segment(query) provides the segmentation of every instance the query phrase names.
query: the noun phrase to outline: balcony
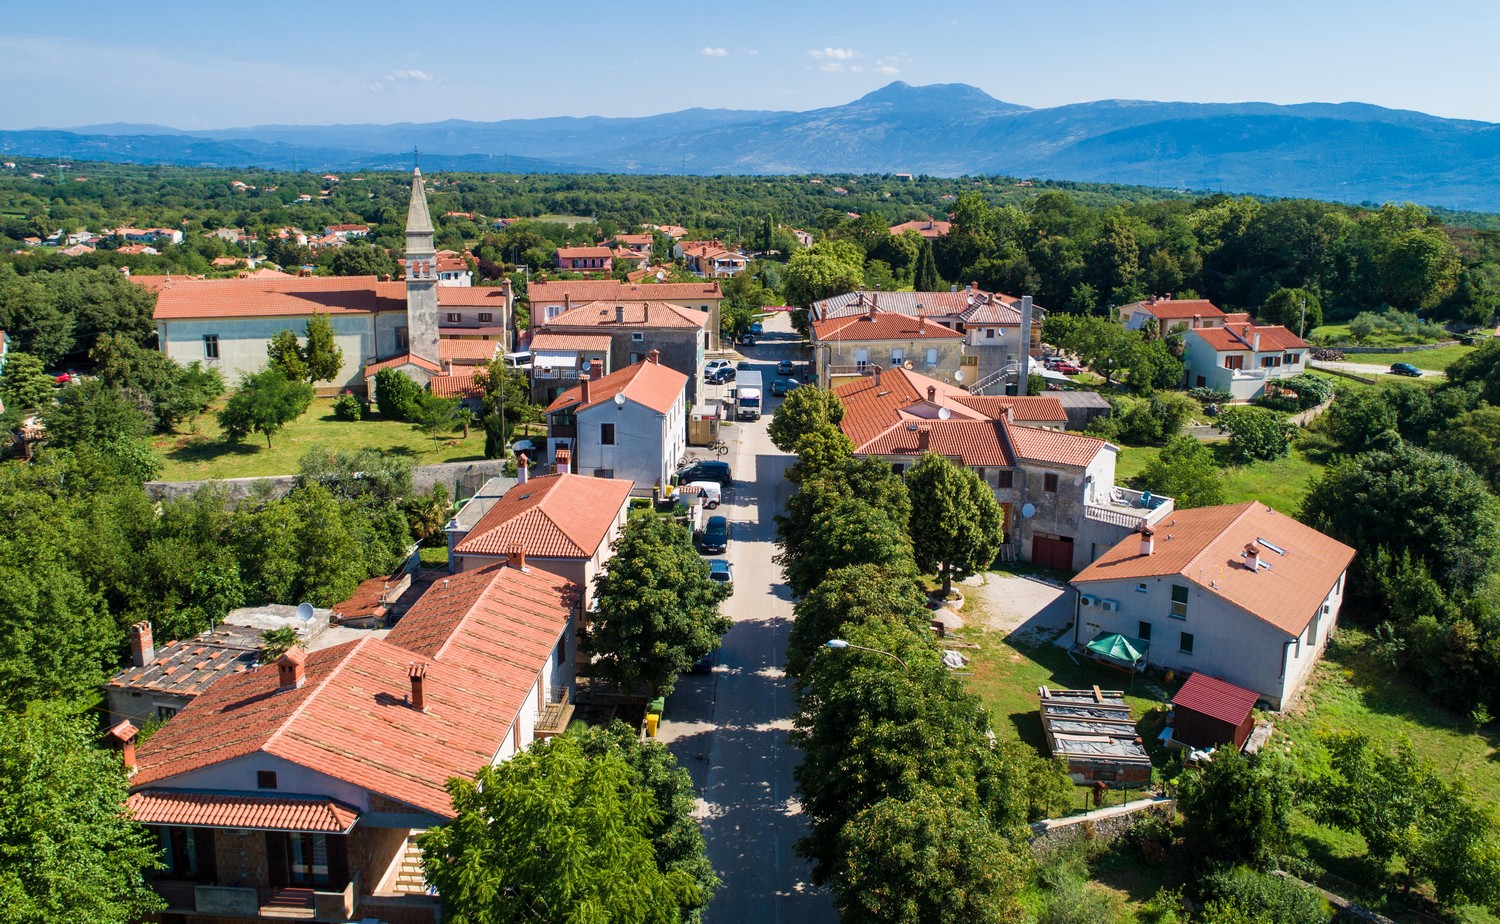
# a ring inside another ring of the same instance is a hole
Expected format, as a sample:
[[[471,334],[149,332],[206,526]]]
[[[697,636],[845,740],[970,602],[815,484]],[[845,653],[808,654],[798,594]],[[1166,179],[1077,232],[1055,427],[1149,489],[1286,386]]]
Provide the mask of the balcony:
[[[570,688],[565,686],[549,687],[547,701],[539,713],[535,730],[535,738],[539,740],[562,734],[566,730],[575,710],[572,700]]]
[[[1171,498],[1114,486],[1100,502],[1086,504],[1085,517],[1094,521],[1132,529],[1158,522],[1172,512],[1175,504]]]

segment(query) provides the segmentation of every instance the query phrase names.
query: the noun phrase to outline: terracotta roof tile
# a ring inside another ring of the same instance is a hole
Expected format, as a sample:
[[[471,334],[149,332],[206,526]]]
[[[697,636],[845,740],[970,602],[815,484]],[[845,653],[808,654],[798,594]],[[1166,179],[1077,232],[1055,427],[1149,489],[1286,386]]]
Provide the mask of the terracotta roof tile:
[[[577,246],[579,247],[561,247],[556,249],[556,256],[560,259],[587,258],[608,258],[613,256],[613,250],[607,246],[589,247]]]
[[[951,419],[997,419],[1007,407],[1012,408],[1016,422],[1057,422],[1066,420],[1066,413],[1058,399],[1052,396],[1002,397],[972,396],[965,390],[910,370],[892,369],[877,376],[865,376],[833,389],[847,410],[840,427],[855,444],[857,451],[864,452],[866,444],[888,432],[892,427],[920,420],[938,422],[940,409],[947,408]],[[1031,430],[1021,425],[1011,430]],[[1052,445],[1044,438],[1038,445]],[[1096,447],[1103,445],[1102,441],[1093,441]],[[1065,441],[1071,449],[1073,442]]]
[[[398,368],[405,365],[413,365],[439,375],[442,371],[442,367],[438,364],[424,358],[407,353],[403,353],[391,358],[368,365],[364,370],[364,377],[369,378],[382,369],[391,368]]]
[[[621,302],[657,301],[699,303],[703,300],[722,299],[722,290],[717,282],[683,283],[628,284],[617,280],[586,280],[578,281],[533,282],[527,288],[531,304],[562,304],[567,296],[575,305],[598,301]]]
[[[911,315],[925,314],[930,317],[958,317],[978,303],[993,296],[1008,301],[1010,297],[997,295],[980,290],[970,291],[961,287],[957,292],[884,292],[874,293],[858,291],[829,298],[813,303],[813,316],[822,319],[845,317],[867,312],[872,295],[881,311]]]
[[[1014,422],[1035,422],[1064,424],[1067,419],[1066,411],[1058,397],[1050,395],[1022,396],[980,396],[963,394],[952,397],[956,402],[970,408],[991,419],[1003,416],[1006,410],[1010,408]]]
[[[611,338],[609,334],[593,334],[558,332],[544,330],[536,332],[530,341],[530,349],[534,351],[553,351],[608,352],[611,345]]]
[[[531,478],[526,483],[515,485],[486,513],[455,548],[456,554],[504,555],[519,545],[529,557],[590,559],[608,537],[612,526],[627,502],[633,482],[622,479],[602,479],[566,473]]]
[[[429,391],[438,397],[468,399],[477,398],[482,395],[482,390],[475,381],[476,367],[457,367],[452,374],[442,374],[434,376],[429,380]]]
[[[649,360],[639,362],[590,382],[589,404],[582,404],[582,386],[576,386],[558,395],[547,409],[547,413],[570,407],[576,412],[592,408],[613,400],[616,394],[623,394],[630,400],[663,414],[668,413],[673,406],[681,402],[688,378],[682,373]]]
[[[1012,466],[1016,462],[1007,444],[1007,429],[1003,421],[989,420],[961,420],[950,419],[927,421],[894,426],[860,448],[860,453],[872,455],[920,455],[926,451],[958,460],[965,466]],[[929,437],[927,450],[920,447],[924,429]]]
[[[1225,316],[1222,310],[1206,299],[1157,299],[1153,301],[1141,301],[1123,306],[1119,309],[1122,317],[1127,317],[1137,309],[1144,310],[1159,320],[1186,320],[1196,317],[1221,319]]]
[[[347,833],[358,819],[359,811],[331,799],[289,796],[265,797],[184,791],[148,790],[133,793],[127,798],[126,805],[134,819],[143,824],[302,832]]]
[[[484,362],[493,358],[502,347],[502,342],[497,340],[460,339],[455,338],[439,338],[440,359],[458,362],[468,360]]]
[[[1009,428],[1014,452],[1018,458],[1027,460],[1085,468],[1107,444],[1104,440],[1074,433],[1020,426]]]
[[[665,302],[627,302],[619,303],[600,301],[577,306],[545,322],[543,328],[554,332],[560,329],[596,329],[603,328],[646,329],[663,328],[682,329],[703,328],[710,317],[709,313]]]
[[[1153,554],[1141,555],[1139,537],[1131,534],[1078,574],[1073,583],[1178,575],[1291,635],[1301,633],[1353,558],[1356,550],[1257,502],[1238,504],[1175,511],[1169,519],[1156,525]],[[1244,548],[1253,542],[1261,547],[1261,567],[1253,574],[1245,567]]]
[[[857,342],[879,340],[962,339],[964,334],[928,319],[877,310],[874,313],[813,322],[813,342]]]
[[[1260,352],[1308,348],[1308,344],[1282,325],[1258,326],[1246,323],[1236,324],[1227,324],[1222,327],[1200,328],[1189,331],[1187,335],[1200,337],[1216,351],[1225,352],[1251,351],[1257,334],[1260,338]]]
[[[342,314],[376,311],[376,278],[372,276],[340,277],[271,277],[257,276],[235,279],[212,280],[174,278],[159,287],[154,317],[159,320],[219,317],[293,316],[317,313]]]

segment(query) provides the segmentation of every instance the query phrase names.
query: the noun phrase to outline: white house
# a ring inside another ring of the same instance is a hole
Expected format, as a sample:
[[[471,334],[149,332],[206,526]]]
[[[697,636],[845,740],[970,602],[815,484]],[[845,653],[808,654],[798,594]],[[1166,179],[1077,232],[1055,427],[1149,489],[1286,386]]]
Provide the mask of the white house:
[[[1164,336],[1192,329],[1218,327],[1232,320],[1248,320],[1248,316],[1228,316],[1210,301],[1205,299],[1172,299],[1170,293],[1164,298],[1152,297],[1141,301],[1121,306],[1118,310],[1125,327],[1132,330],[1140,330],[1150,321],[1156,322],[1158,332]]]
[[[583,374],[577,386],[558,395],[548,408],[549,446],[555,463],[558,448],[568,450],[572,471],[632,481],[638,492],[647,493],[654,487],[665,487],[686,449],[686,375],[661,364],[659,353],[652,349],[645,360],[606,375]]]
[[[1293,701],[1336,626],[1354,549],[1256,501],[1238,504],[1177,511],[1125,538],[1077,575],[1072,582],[1078,596],[1073,642],[1083,646],[1101,635],[1118,633],[1140,641],[1149,664],[1181,673],[1202,671],[1257,693],[1278,710]]]
[[[1281,325],[1259,326],[1243,322],[1187,330],[1184,336],[1185,359],[1187,387],[1206,387],[1229,393],[1233,400],[1249,400],[1262,395],[1268,380],[1290,377],[1306,371],[1307,343]]]

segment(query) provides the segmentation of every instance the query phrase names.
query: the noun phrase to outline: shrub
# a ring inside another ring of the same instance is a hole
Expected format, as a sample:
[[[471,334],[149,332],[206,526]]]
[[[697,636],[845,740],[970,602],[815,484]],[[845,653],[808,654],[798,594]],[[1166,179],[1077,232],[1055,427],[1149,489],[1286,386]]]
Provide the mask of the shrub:
[[[336,419],[342,421],[358,421],[364,418],[366,407],[365,403],[352,393],[347,391],[333,403],[333,413]]]
[[[423,388],[407,374],[394,369],[382,369],[375,376],[375,403],[380,414],[387,419],[408,421],[413,419],[418,408],[418,401]]]
[[[1209,900],[1205,909],[1205,920],[1245,922],[1251,924],[1327,924],[1333,916],[1331,907],[1320,895],[1290,879],[1244,868],[1238,868],[1232,871],[1210,875],[1203,884],[1204,894]]]
[[[1228,404],[1232,399],[1232,395],[1228,392],[1200,386],[1187,390],[1188,396],[1204,404]]]
[[[1282,415],[1263,408],[1234,408],[1222,414],[1219,419],[1219,426],[1230,433],[1228,444],[1231,456],[1238,462],[1246,463],[1256,460],[1274,460],[1285,456],[1290,448],[1291,438],[1296,428]]]

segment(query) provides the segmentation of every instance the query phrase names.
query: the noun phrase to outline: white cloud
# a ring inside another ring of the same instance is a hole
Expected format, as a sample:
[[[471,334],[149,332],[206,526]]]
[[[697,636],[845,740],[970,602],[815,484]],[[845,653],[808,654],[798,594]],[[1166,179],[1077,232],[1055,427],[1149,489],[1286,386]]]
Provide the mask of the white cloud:
[[[749,56],[754,56],[758,55],[758,49],[752,48],[747,49],[745,53]]]
[[[725,48],[719,47],[705,47],[701,49],[701,54],[706,57],[719,58],[727,57],[729,53]]]
[[[899,69],[896,65],[898,58],[893,56],[878,59],[871,68],[871,72],[886,76],[894,76],[900,73]]]
[[[844,61],[863,56],[861,53],[852,49],[826,47],[822,49],[812,49],[807,54],[816,59],[829,59],[837,61]]]
[[[388,81],[406,80],[429,81],[434,79],[432,75],[426,72],[419,70],[412,69],[410,70],[397,70],[393,71],[384,78]]]
[[[845,70],[845,66],[839,62],[827,62],[819,66],[820,71],[832,73],[841,72]]]

